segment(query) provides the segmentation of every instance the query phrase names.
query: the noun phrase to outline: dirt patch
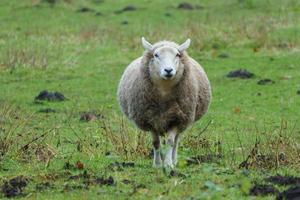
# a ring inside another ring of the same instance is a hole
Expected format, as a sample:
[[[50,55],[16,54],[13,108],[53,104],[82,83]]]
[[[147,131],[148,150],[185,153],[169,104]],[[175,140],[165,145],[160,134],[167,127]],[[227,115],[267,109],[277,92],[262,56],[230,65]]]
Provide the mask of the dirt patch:
[[[5,197],[9,197],[7,198],[19,196],[23,194],[23,190],[27,185],[29,180],[23,176],[19,176],[14,178],[13,178],[8,181],[4,182],[4,183],[1,188],[1,190]]]
[[[300,186],[300,177],[287,176],[275,175],[277,176],[272,176],[265,179],[266,181],[271,182],[275,184],[282,185],[294,185],[299,184]]]
[[[293,186],[286,190],[282,192],[277,196],[277,200],[299,200],[300,198],[300,185],[296,185],[298,186]]]
[[[248,79],[253,77],[254,75],[254,74],[250,72],[245,69],[237,69],[239,70],[230,71],[226,76],[229,78],[237,78]]]
[[[87,7],[83,7],[81,8],[80,8],[76,11],[80,13],[94,12],[95,12],[95,10]]]
[[[258,196],[262,195],[260,196],[269,195],[277,195],[279,192],[274,186],[270,185],[264,185],[256,184],[258,185],[254,185],[250,190],[249,194],[254,196]]]
[[[191,157],[186,160],[187,161],[187,165],[197,164],[206,163],[219,163],[221,158],[222,158],[222,156],[218,154],[208,154],[206,155],[199,155]]]
[[[257,84],[260,85],[274,84],[275,82],[273,80],[269,79],[262,79],[258,81]]]
[[[56,110],[51,108],[44,108],[46,109],[41,109],[37,111],[40,113],[56,113]]]
[[[225,53],[222,53],[217,56],[220,58],[224,58],[222,59],[229,58],[229,55]]]
[[[46,90],[42,91],[41,91],[38,96],[35,97],[35,101],[64,101],[66,98],[65,97],[62,93],[58,92],[49,92]]]
[[[184,2],[180,3],[177,7],[178,9],[187,10],[193,10],[194,8],[195,7],[191,4],[186,2]]]
[[[101,178],[97,178],[92,181],[92,183],[94,183],[98,185],[103,185],[114,186],[115,184],[115,182],[112,176],[109,176],[107,179],[102,177]]]
[[[93,121],[98,119],[102,119],[103,117],[103,115],[101,114],[99,114],[93,111],[88,111],[90,112],[83,112],[80,117],[80,121],[86,122]]]
[[[128,12],[135,11],[138,9],[136,7],[132,5],[129,5],[120,10],[115,11],[116,14],[120,14],[124,12]]]

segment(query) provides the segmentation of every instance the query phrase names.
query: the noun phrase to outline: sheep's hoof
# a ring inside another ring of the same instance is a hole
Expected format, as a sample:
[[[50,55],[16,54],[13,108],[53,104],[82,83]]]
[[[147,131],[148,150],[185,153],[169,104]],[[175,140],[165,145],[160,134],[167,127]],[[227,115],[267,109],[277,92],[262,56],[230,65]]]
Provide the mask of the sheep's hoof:
[[[175,165],[171,162],[173,161],[165,161],[163,167],[166,168],[170,169],[174,169]]]

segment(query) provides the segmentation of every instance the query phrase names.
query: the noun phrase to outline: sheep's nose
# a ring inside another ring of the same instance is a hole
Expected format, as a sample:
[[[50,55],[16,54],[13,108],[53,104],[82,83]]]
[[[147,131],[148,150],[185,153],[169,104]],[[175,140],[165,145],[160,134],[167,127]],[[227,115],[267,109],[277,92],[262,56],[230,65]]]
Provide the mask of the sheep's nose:
[[[169,74],[174,70],[171,68],[169,69],[164,69],[166,73],[167,72]]]

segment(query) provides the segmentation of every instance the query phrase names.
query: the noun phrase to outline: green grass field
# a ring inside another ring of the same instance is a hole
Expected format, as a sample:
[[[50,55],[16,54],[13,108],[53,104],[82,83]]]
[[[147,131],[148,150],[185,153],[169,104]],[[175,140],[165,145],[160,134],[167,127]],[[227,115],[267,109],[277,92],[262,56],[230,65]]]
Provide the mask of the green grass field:
[[[0,198],[37,199],[274,199],[277,194],[253,196],[249,193],[253,186],[259,184],[270,184],[281,192],[291,187],[268,182],[266,178],[274,175],[289,176],[299,176],[300,172],[300,31],[300,2],[296,0],[281,1],[277,0],[188,0],[193,9],[178,9],[179,0],[132,0],[0,0]],[[139,131],[121,114],[116,97],[118,82],[126,66],[134,59],[142,55],[143,49],[140,40],[142,35],[152,42],[166,39],[181,43],[190,37],[192,42],[187,52],[205,68],[212,86],[213,98],[208,114],[184,133],[179,150],[179,164],[173,172],[152,168],[150,135]],[[33,100],[42,90],[57,91],[65,95],[66,100],[57,102]],[[256,75],[251,79],[227,78],[226,73],[238,69],[246,69]],[[80,119],[85,111],[95,114],[89,122]],[[27,186],[15,186],[8,181],[16,177]],[[270,79],[275,82],[264,85],[256,84],[260,79]],[[128,5],[132,6],[130,11],[121,11]]]

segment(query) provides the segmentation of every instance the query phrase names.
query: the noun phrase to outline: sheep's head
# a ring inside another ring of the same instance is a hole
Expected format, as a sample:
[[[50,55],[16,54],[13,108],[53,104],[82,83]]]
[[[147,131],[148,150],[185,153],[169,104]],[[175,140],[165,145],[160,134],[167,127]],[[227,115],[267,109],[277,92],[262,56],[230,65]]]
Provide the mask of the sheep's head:
[[[190,39],[187,39],[183,44],[179,45],[175,43],[166,41],[159,42],[153,45],[147,41],[143,36],[142,39],[142,44],[146,51],[151,55],[151,59],[149,63],[151,77],[154,79],[172,80],[178,78],[181,76],[184,69],[182,68],[184,67],[181,62],[181,57],[184,51],[189,47],[190,43]]]

